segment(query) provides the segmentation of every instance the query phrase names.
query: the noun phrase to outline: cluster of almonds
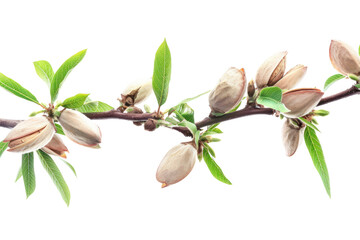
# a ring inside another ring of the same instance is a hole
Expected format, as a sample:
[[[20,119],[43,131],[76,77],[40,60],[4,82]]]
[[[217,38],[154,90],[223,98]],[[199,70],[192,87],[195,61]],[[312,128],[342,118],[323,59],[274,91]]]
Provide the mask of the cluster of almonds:
[[[290,111],[282,114],[286,117],[282,131],[282,136],[286,154],[288,156],[292,156],[296,151],[299,145],[306,125],[297,119],[301,116],[311,120],[312,115],[312,111],[318,104],[324,94],[320,89],[314,88],[304,88],[292,89],[303,77],[307,71],[307,67],[303,65],[297,65],[285,73],[287,52],[285,51],[276,54],[268,58],[258,69],[255,80],[257,91],[253,80],[248,83],[248,99],[256,98],[256,94],[262,89],[269,86],[277,86],[283,90],[282,102]],[[224,74],[217,85],[209,95],[209,103],[212,113],[218,113],[225,114],[235,108],[240,103],[244,96],[247,82],[244,69],[238,69],[231,66]],[[157,170],[156,177],[163,187],[176,183],[185,178],[191,171],[196,161],[198,150],[194,143],[182,143],[170,149],[161,162]],[[342,42],[336,41],[332,41],[330,47],[330,58],[334,68],[344,75],[351,75],[360,76],[360,58],[350,46]]]
[[[56,132],[56,128],[54,122],[54,118],[60,123],[64,131],[65,135],[75,142],[81,145],[94,148],[98,148],[101,141],[101,132],[98,126],[92,121],[80,112],[70,109],[65,109],[61,111],[59,116],[53,118],[45,115],[32,117],[27,120],[21,122],[12,129],[3,141],[8,143],[8,152],[28,153],[40,149],[49,154],[65,158],[68,150],[63,142]]]

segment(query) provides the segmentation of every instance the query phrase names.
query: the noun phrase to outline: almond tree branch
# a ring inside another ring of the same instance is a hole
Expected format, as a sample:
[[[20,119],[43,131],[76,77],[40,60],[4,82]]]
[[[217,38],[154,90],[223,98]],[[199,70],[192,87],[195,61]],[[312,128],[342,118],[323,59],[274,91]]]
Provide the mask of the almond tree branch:
[[[253,115],[260,115],[258,114],[270,115],[274,114],[274,110],[269,108],[262,108],[246,107],[246,108],[227,114],[218,117],[212,116],[207,117],[200,121],[196,123],[197,128],[200,129],[206,126],[242,117]],[[86,113],[85,115],[91,119],[108,119],[112,118],[138,122],[145,121],[148,119],[157,119],[157,113],[123,113],[117,110],[111,110],[111,111],[96,113]],[[357,87],[353,86],[348,89],[322,99],[317,106],[319,106],[336,101],[340,100],[347,97],[355,95],[360,94],[360,91]],[[22,120],[16,120],[4,119],[0,118],[0,127],[12,128]],[[186,136],[192,136],[191,132],[185,127],[173,127],[171,128],[180,132]]]
[[[142,114],[136,113],[124,113],[118,110],[109,110],[111,111],[103,112],[89,113],[85,113],[85,115],[91,119],[107,119],[111,118],[127,120],[134,121],[146,121],[146,120],[151,118],[155,119],[156,118],[156,114],[154,113],[140,113]]]
[[[355,86],[352,86],[352,87],[346,90],[340,92],[336,94],[323,98],[322,99],[317,106],[319,106],[335,101],[340,100],[347,97],[355,95],[360,94],[360,89]]]
[[[21,120],[17,120],[5,119],[0,118],[0,127],[8,128],[12,128],[16,126]]]

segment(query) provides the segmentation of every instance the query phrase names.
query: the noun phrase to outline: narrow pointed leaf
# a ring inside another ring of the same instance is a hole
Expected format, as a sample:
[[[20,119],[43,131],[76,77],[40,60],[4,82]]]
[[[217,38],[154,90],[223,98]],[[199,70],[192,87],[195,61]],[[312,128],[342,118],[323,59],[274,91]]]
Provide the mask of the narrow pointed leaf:
[[[219,134],[224,133],[218,128],[212,128],[211,131],[216,133]]]
[[[37,61],[33,63],[37,74],[46,84],[50,87],[51,82],[53,78],[54,74],[52,67],[49,62],[42,60],[41,61]]]
[[[204,145],[210,155],[214,158],[216,158],[216,156],[214,150],[205,142],[203,142]]]
[[[169,112],[173,112],[176,116],[176,118],[180,121],[184,120],[184,119],[188,121],[193,123],[195,122],[194,117],[194,110],[186,103],[181,103],[170,109]]]
[[[104,112],[109,111],[114,109],[114,108],[107,104],[103,102],[97,101],[92,101],[86,103],[79,108],[76,108],[77,111],[84,113],[100,112]]]
[[[307,126],[304,132],[304,139],[314,165],[320,175],[321,178],[328,195],[331,197],[330,188],[330,183],[329,176],[322,149],[318,138],[316,134],[315,130]]]
[[[65,164],[69,167],[76,177],[77,177],[77,174],[75,169],[70,163],[65,160],[61,159]]]
[[[83,105],[89,94],[78,94],[74,96],[69,98],[65,99],[61,105],[62,106],[66,108],[69,108],[74,109],[79,108]]]
[[[165,120],[166,121],[174,125],[177,125],[179,122],[175,119],[171,117],[166,117]]]
[[[22,155],[22,165],[21,170],[22,168],[22,173],[25,189],[27,198],[35,191],[36,185],[35,175],[34,168],[34,157],[33,152],[31,152]]]
[[[223,133],[219,128],[213,127],[215,128],[210,128],[203,133],[202,136],[203,137],[210,135],[218,134],[222,134]]]
[[[57,98],[59,90],[61,87],[64,81],[68,75],[81,61],[84,57],[86,53],[86,49],[77,53],[64,62],[56,72],[53,77],[52,81],[51,82],[50,92],[51,96],[51,101],[54,102]]]
[[[227,112],[227,113],[231,113],[234,112],[241,106],[242,102],[241,100],[238,105],[237,105],[232,109]]]
[[[1,73],[0,74],[0,86],[17,96],[24,99],[35,103],[40,105],[40,104],[34,95],[15,81],[7,77]]]
[[[16,183],[22,176],[22,166],[21,166],[18,171],[15,181]]]
[[[324,85],[324,91],[325,91],[333,84],[339,80],[345,78],[345,76],[341,74],[336,74],[332,76],[327,79]]]
[[[153,90],[157,99],[159,106],[163,105],[166,101],[167,99],[170,79],[171,73],[171,55],[166,41],[165,39],[158,49],[156,53],[154,64],[154,70],[153,74],[152,83]]]
[[[61,173],[56,164],[50,156],[41,150],[37,150],[38,155],[42,164],[44,168],[48,173],[51,178],[59,191],[63,199],[68,206],[69,206],[70,200],[70,192],[68,187]]]
[[[194,139],[196,147],[197,147],[199,143],[200,131],[199,130],[195,132]]]
[[[321,131],[311,122],[302,117],[299,117],[299,121],[300,120],[304,123],[309,127],[310,127],[319,132]],[[314,119],[313,119],[313,120],[317,121]]]
[[[218,180],[224,183],[231,185],[231,183],[225,176],[223,172],[219,166],[218,166],[214,160],[210,155],[207,149],[205,148],[203,151],[203,156],[204,160],[208,167],[212,175]]]
[[[210,92],[210,90],[205,92],[204,92],[194,97],[188,98],[185,99],[180,102],[179,104],[184,103],[186,103],[193,100],[198,98]]]
[[[196,131],[197,133],[197,128],[195,124],[185,120],[184,120],[178,124],[178,126],[182,126],[186,127],[191,131],[193,136],[195,136]]]
[[[268,87],[263,89],[262,89],[256,101],[257,101],[257,103],[273,109],[282,112],[287,112],[289,111],[281,101],[282,99],[282,90],[278,87]]]
[[[61,125],[56,123],[55,122],[56,132],[58,134],[65,135],[65,134]]]
[[[220,123],[215,123],[217,124],[214,124],[210,126],[208,126],[208,130],[211,130],[217,127]]]
[[[5,151],[8,146],[8,142],[0,142],[0,157],[1,157],[4,151]]]

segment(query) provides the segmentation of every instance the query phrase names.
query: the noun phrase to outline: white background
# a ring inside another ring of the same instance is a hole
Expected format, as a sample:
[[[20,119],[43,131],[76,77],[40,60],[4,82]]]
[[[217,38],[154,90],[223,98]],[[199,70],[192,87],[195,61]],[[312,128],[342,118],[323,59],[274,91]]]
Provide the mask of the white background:
[[[222,142],[212,144],[217,154],[216,160],[233,184],[229,186],[213,179],[204,162],[197,162],[191,174],[178,184],[162,189],[155,178],[156,169],[163,156],[173,146],[187,139],[177,132],[166,129],[147,132],[129,122],[118,120],[97,121],[103,132],[103,141],[101,150],[87,149],[65,139],[69,149],[68,159],[78,171],[77,179],[60,160],[56,160],[71,190],[71,202],[68,208],[37,158],[35,164],[37,188],[27,201],[22,181],[13,183],[22,160],[19,154],[5,153],[0,160],[0,239],[360,239],[360,159],[358,155],[359,127],[359,96],[322,106],[332,113],[328,117],[319,119],[321,132],[319,137],[323,147],[330,175],[332,198],[329,199],[304,144],[292,158],[285,157],[281,141],[281,120],[270,116],[253,116],[221,124]],[[357,49],[360,43],[358,7],[354,1],[226,1],[216,2],[178,1],[62,1],[13,1],[0,4],[0,72],[17,81],[44,102],[50,101],[46,85],[35,74],[32,61],[48,60],[56,70],[64,60],[82,49],[88,48],[87,56],[70,75],[60,92],[59,100],[80,93],[91,93],[92,99],[101,100],[115,106],[122,90],[132,81],[152,77],[154,54],[165,36],[172,54],[172,76],[168,100],[163,109],[173,106],[183,99],[213,88],[220,77],[230,66],[244,67],[249,80],[255,76],[257,68],[269,56],[281,50],[288,50],[288,68],[300,63],[308,66],[308,72],[299,87],[322,87],[327,77],[336,73],[329,62],[328,49],[331,39],[343,40]],[[25,119],[29,113],[38,109],[35,105],[0,89],[0,118]],[[196,119],[200,120],[209,113],[206,95],[190,104],[196,110]],[[331,88],[326,95],[348,88],[352,82],[345,79]],[[157,108],[154,95],[146,101],[153,108]],[[0,138],[4,138],[9,130],[1,128]]]

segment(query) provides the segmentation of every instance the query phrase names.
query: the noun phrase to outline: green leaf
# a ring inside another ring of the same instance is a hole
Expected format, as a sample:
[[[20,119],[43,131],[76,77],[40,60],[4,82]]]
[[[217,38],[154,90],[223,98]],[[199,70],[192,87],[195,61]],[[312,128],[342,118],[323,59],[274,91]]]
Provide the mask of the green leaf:
[[[203,143],[205,147],[212,157],[216,158],[216,156],[214,150],[205,142],[203,142]]]
[[[17,174],[15,181],[16,183],[22,176],[22,167],[20,167]]]
[[[34,168],[34,157],[33,152],[31,152],[22,155],[22,165],[21,170],[22,168],[22,174],[25,188],[27,199],[35,190],[36,186],[36,182]]]
[[[84,57],[86,53],[86,49],[77,53],[64,62],[56,72],[52,79],[50,89],[51,99],[52,103],[57,99],[58,93],[64,81],[68,75],[81,61]]]
[[[257,101],[257,103],[276,110],[282,112],[287,112],[289,111],[281,101],[282,99],[282,90],[278,87],[268,87],[263,89],[262,89],[256,101]]]
[[[204,148],[203,151],[203,156],[204,160],[208,167],[212,175],[218,180],[224,183],[231,185],[231,183],[225,176],[223,172],[220,167],[219,167],[211,156],[206,148]]]
[[[333,84],[337,81],[341,79],[345,78],[345,76],[341,74],[336,74],[332,76],[327,79],[324,85],[324,91],[325,91]]]
[[[302,117],[297,118],[300,120],[304,123],[309,127],[310,127],[315,130],[319,132],[321,131],[311,122]]]
[[[34,95],[24,88],[19,84],[15,81],[7,77],[1,73],[0,74],[0,86],[17,96],[29,101],[33,102],[40,105],[40,104]]]
[[[224,133],[218,128],[215,127],[217,126],[210,128],[205,131],[201,136],[201,139],[205,139],[205,137],[211,135]]]
[[[200,135],[200,131],[199,130],[195,132],[194,139],[196,147],[197,149],[198,147]]]
[[[356,88],[360,89],[360,84],[356,84],[355,87],[358,87]]]
[[[218,128],[212,128],[211,131],[218,134],[224,133]]]
[[[72,171],[77,178],[77,174],[75,170],[75,169],[70,163],[63,159],[61,159]]]
[[[184,119],[188,121],[193,123],[195,122],[194,117],[194,110],[186,103],[181,103],[174,107],[169,110],[169,113],[173,112],[176,116],[176,118],[180,121],[184,120]]]
[[[162,44],[161,44],[156,53],[154,64],[154,70],[153,74],[152,83],[153,90],[156,96],[159,106],[159,107],[165,103],[167,99],[168,93],[169,84],[171,75],[171,55],[165,38]]]
[[[218,123],[208,126],[208,130],[211,130],[217,127],[220,123]]]
[[[237,105],[232,109],[227,112],[227,113],[231,113],[234,112],[241,106],[242,102],[241,100],[238,104],[239,105]]]
[[[38,155],[43,166],[45,170],[46,170],[56,186],[60,193],[67,206],[69,206],[70,200],[70,192],[68,187],[60,171],[55,163],[51,157],[46,153],[41,150],[37,150]]]
[[[33,63],[37,74],[46,84],[50,87],[51,82],[53,78],[54,74],[53,70],[49,62],[42,60],[41,61],[37,61]]]
[[[195,136],[195,133],[198,131],[196,126],[195,124],[185,120],[184,120],[178,124],[178,126],[182,126],[186,127],[191,131],[193,136]]]
[[[109,111],[114,109],[113,108],[113,107],[103,102],[97,101],[91,101],[86,103],[79,108],[75,109],[78,111],[82,113],[103,112]]]
[[[89,95],[90,94],[78,94],[74,96],[69,98],[65,99],[61,105],[62,106],[65,108],[70,108],[74,109],[79,108],[82,106]]]
[[[65,135],[64,131],[63,130],[62,126],[56,123],[55,122],[56,132],[58,134]]]
[[[304,133],[304,137],[306,145],[313,161],[313,163],[318,172],[319,173],[324,185],[328,195],[331,197],[330,188],[330,183],[329,176],[322,149],[318,138],[317,138],[315,130],[307,126]]]
[[[175,119],[171,117],[166,117],[165,120],[166,121],[174,125],[178,125],[179,122]]]
[[[193,100],[198,98],[210,92],[210,90],[207,91],[202,93],[194,97],[188,98],[185,99],[180,102],[179,104],[186,103]]]
[[[220,134],[223,133],[220,129],[215,127],[216,128],[210,128],[204,132],[203,136],[216,134]]]
[[[41,113],[47,112],[45,110],[42,110],[33,112],[29,115],[29,117],[33,117]]]
[[[202,134],[201,138],[205,138],[207,136],[216,134],[220,134],[220,132],[212,131],[208,130],[206,131]]]
[[[5,151],[8,146],[8,142],[0,142],[0,157],[1,157],[4,151]]]

